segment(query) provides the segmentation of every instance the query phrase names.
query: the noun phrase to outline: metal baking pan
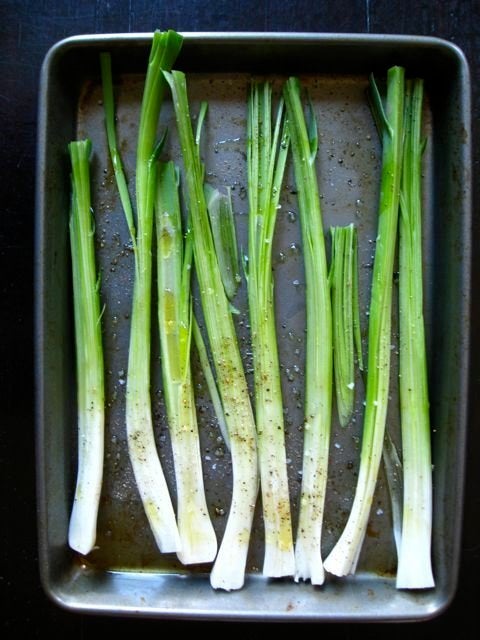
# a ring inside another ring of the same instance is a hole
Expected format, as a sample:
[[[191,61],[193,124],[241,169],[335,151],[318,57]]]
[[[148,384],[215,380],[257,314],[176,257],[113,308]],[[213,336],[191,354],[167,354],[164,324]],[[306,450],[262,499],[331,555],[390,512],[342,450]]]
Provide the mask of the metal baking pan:
[[[461,533],[467,398],[470,275],[470,135],[469,72],[464,56],[453,44],[433,38],[365,35],[188,33],[177,66],[187,73],[193,114],[201,99],[211,104],[203,140],[208,181],[232,188],[240,243],[245,247],[247,215],[245,146],[246,100],[250,77],[261,75],[273,79],[277,93],[287,75],[299,75],[309,91],[318,120],[320,139],[318,171],[325,227],[355,222],[359,231],[361,305],[365,340],[381,159],[380,144],[364,94],[370,71],[383,78],[391,64],[405,65],[409,75],[426,78],[425,124],[428,141],[424,162],[425,206],[425,295],[433,435],[434,487],[433,557],[436,588],[423,592],[397,591],[395,585],[396,561],[386,480],[381,471],[357,575],[342,580],[329,577],[323,587],[264,579],[261,574],[263,550],[261,516],[257,508],[245,587],[234,593],[214,592],[208,582],[209,567],[184,568],[173,555],[159,555],[137,496],[128,460],[124,424],[124,399],[133,263],[128,234],[107,155],[99,77],[99,51],[111,50],[117,99],[118,133],[128,176],[133,176],[139,106],[151,38],[151,34],[83,36],[63,40],[48,52],[41,74],[38,145],[36,235],[36,337],[38,508],[40,571],[45,590],[57,604],[73,610],[122,615],[201,619],[244,619],[260,621],[392,621],[429,619],[449,605],[456,589]],[[98,260],[102,274],[107,382],[106,470],[98,526],[98,548],[85,559],[69,550],[66,539],[76,471],[76,424],[74,362],[68,235],[69,185],[68,141],[86,135],[93,140],[92,174]],[[304,296],[301,245],[292,171],[289,167],[274,247],[278,330],[286,416],[288,465],[295,527],[300,484],[304,340]],[[355,422],[341,430],[334,415],[323,546],[327,554],[345,523],[355,488],[361,435],[363,388],[359,380]],[[207,499],[219,539],[223,533],[230,496],[230,466],[200,374],[195,367]],[[152,400],[159,451],[172,489],[173,474],[156,351],[153,362]],[[250,382],[245,282],[236,301],[241,313],[236,320]],[[161,120],[172,128],[168,150],[173,157],[179,156],[171,107],[167,102]],[[393,374],[389,427],[398,438],[397,391]],[[396,327],[391,338],[395,364]]]

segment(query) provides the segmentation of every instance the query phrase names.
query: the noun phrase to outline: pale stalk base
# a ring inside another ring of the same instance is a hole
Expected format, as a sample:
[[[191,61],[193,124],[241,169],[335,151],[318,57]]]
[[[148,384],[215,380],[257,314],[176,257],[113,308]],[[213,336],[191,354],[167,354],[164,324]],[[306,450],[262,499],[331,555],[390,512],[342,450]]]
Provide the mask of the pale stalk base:
[[[396,581],[396,587],[399,589],[427,589],[435,586],[432,570],[431,557],[431,545],[430,540],[431,532],[430,527],[426,524],[420,522],[407,525],[408,531],[404,525],[400,550]]]
[[[366,516],[354,514],[353,510],[345,528],[340,538],[337,542],[324,563],[324,568],[327,572],[340,577],[355,573],[367,527],[370,509],[370,504],[366,510]]]
[[[259,436],[258,443],[262,495],[263,515],[265,530],[265,552],[263,568],[263,575],[272,578],[277,578],[295,575],[295,564],[291,518],[291,514],[282,419],[275,415],[276,409],[272,410],[272,417],[265,408],[260,414],[262,418],[262,424],[267,425]],[[272,434],[272,425],[281,425],[279,431],[275,426]]]
[[[266,545],[264,562],[263,567],[263,576],[271,578],[279,578],[289,576],[293,576],[295,573],[295,558],[293,549],[293,545],[286,549],[280,549],[277,544],[272,543],[271,545]]]
[[[211,586],[215,589],[223,589],[228,591],[241,589],[244,584],[246,563],[254,511],[258,488],[258,477],[234,477],[234,485],[231,509],[222,542],[216,559],[210,575]]]
[[[208,512],[199,505],[194,505],[187,514],[178,515],[178,526],[181,542],[181,551],[177,552],[178,559],[185,565],[207,563],[214,561],[217,551],[217,542],[215,534]]]
[[[128,448],[138,490],[154,537],[160,551],[165,553],[181,551],[181,543],[174,512],[168,488],[156,449],[150,413],[148,409],[132,411],[130,404],[134,401],[127,398],[127,424]]]
[[[172,446],[175,440],[174,453],[176,480],[177,478],[178,526],[181,543],[181,550],[176,554],[183,565],[213,562],[217,552],[217,540],[207,507],[205,495],[198,438],[198,434],[194,435],[189,432],[183,442],[178,443],[172,433]]]
[[[320,541],[318,538],[318,544],[312,544],[312,539],[301,534],[297,539],[295,549],[295,563],[296,567],[295,576],[295,582],[310,580],[312,585],[321,586],[324,582],[325,578],[325,574],[320,551]]]
[[[241,589],[243,587],[245,578],[245,569],[249,543],[250,529],[244,528],[240,530],[235,523],[228,528],[231,521],[229,520],[221,546],[210,575],[210,584],[215,589],[222,589],[228,591]]]
[[[213,562],[217,552],[217,542],[215,532],[210,517],[206,501],[197,421],[194,396],[190,372],[188,370],[184,383],[175,384],[168,380],[168,371],[164,370],[164,388],[166,395],[169,426],[174,460],[177,494],[177,515],[178,529],[181,541],[181,550],[176,554],[183,565]]]
[[[375,411],[377,404],[368,405],[368,393],[367,389],[367,402],[359,473],[352,507],[345,527],[340,537],[324,563],[324,569],[328,572],[338,576],[343,576],[355,573],[367,528],[374,495],[383,448],[386,418],[386,412],[388,392],[388,380],[385,380],[378,393],[378,402],[379,408]],[[378,360],[388,371],[390,351],[390,342],[384,340],[380,347],[380,355]]]
[[[295,549],[295,560],[296,566],[295,581],[304,580],[310,580],[313,585],[322,585],[325,577],[321,554],[321,542],[328,463],[328,453],[329,433],[327,429],[322,429],[319,410],[316,410],[317,417],[313,423],[305,422],[305,432],[303,462],[303,477],[300,504],[300,510]],[[328,424],[327,418],[323,423]]]
[[[79,416],[79,447],[77,481],[73,507],[69,524],[68,539],[69,547],[85,556],[95,547],[98,510],[101,491],[103,472],[104,440],[104,415],[102,406],[92,416],[91,412],[86,418]]]

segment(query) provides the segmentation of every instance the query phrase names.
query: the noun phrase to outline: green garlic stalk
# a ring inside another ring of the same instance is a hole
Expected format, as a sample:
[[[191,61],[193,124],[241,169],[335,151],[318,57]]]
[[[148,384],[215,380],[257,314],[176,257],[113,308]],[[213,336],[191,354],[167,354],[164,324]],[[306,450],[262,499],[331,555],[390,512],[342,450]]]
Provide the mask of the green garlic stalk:
[[[299,520],[295,547],[296,581],[310,579],[313,585],[321,585],[324,581],[324,572],[321,555],[321,539],[327,476],[331,419],[332,391],[332,323],[330,292],[322,220],[315,165],[318,146],[318,138],[315,119],[310,106],[310,121],[307,127],[300,96],[301,87],[298,78],[291,78],[285,83],[284,92],[293,156],[295,176],[298,193],[306,283],[306,333],[305,410],[303,468]]]
[[[158,454],[154,437],[150,395],[151,295],[153,219],[156,188],[157,158],[160,148],[156,141],[158,121],[166,84],[162,73],[164,69],[170,70],[182,46],[182,37],[174,31],[162,32],[156,31],[153,38],[142,101],[136,159],[136,201],[137,227],[135,231],[131,205],[127,203],[128,195],[116,155],[115,130],[113,108],[113,92],[108,58],[102,60],[102,76],[106,110],[107,135],[116,177],[127,222],[133,242],[135,259],[135,278],[133,294],[126,396],[126,423],[129,454],[139,494],[153,534],[160,551],[167,552],[181,551],[181,542],[170,495]]]
[[[217,541],[206,503],[195,402],[190,364],[190,352],[193,316],[191,308],[190,280],[192,253],[191,237],[187,236],[184,248],[178,187],[178,173],[173,162],[159,163],[155,208],[156,213],[158,309],[163,385],[174,460],[177,494],[177,518],[182,550],[176,553],[183,564],[213,562],[217,551]]]
[[[208,215],[203,182],[203,171],[198,145],[193,134],[190,116],[185,75],[178,71],[164,74],[171,88],[185,171],[186,194],[193,236],[193,247],[195,266],[199,283],[203,312],[208,335],[229,434],[233,477],[233,494],[226,528],[210,578],[212,587],[228,590],[239,589],[244,585],[245,568],[258,489],[258,466],[255,424],[229,302],[223,284]]]
[[[274,296],[274,284],[272,274],[272,245],[281,188],[289,145],[289,139],[286,131],[282,131],[284,105],[282,100],[277,111],[275,127],[272,133],[272,89],[269,83],[252,83],[248,109],[248,149],[249,238],[248,273],[248,292],[254,365],[256,421],[265,533],[265,550],[263,574],[269,577],[278,577],[294,575],[295,567],[285,443],[282,396],[275,323]]]
[[[402,182],[400,204],[399,234],[400,370],[399,382],[402,437],[403,483],[404,488],[402,530],[396,583],[398,588],[424,589],[434,586],[431,557],[432,507],[432,476],[427,366],[423,312],[422,218],[421,168],[424,145],[421,138],[423,91],[423,80],[407,81],[406,90],[406,116]]]
[[[374,494],[383,446],[388,403],[390,374],[392,293],[402,164],[404,100],[404,68],[392,67],[388,72],[386,106],[385,111],[372,77],[372,88],[376,120],[382,133],[383,149],[378,230],[373,275],[369,321],[367,388],[359,474],[352,509],[343,532],[324,563],[325,568],[328,572],[341,576],[355,572],[365,535]]]
[[[76,355],[78,419],[78,461],[77,480],[73,506],[69,525],[68,540],[71,548],[84,555],[88,554],[95,546],[97,521],[103,474],[104,438],[104,366],[101,327],[101,315],[99,289],[99,279],[96,272],[94,240],[94,228],[91,206],[89,162],[92,142],[88,140],[70,142],[69,148],[72,170],[72,192],[70,222],[70,236],[72,264]]]

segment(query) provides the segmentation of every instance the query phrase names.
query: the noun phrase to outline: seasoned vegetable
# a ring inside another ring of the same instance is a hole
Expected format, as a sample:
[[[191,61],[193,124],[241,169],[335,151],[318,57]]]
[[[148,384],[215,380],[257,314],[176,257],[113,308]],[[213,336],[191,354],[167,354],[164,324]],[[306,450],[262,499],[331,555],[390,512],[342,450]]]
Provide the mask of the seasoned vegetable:
[[[198,144],[194,137],[190,117],[185,75],[178,71],[165,74],[172,91],[174,105],[185,171],[186,199],[192,227],[194,260],[199,284],[202,306],[229,435],[232,462],[233,482],[233,494],[225,533],[210,578],[213,587],[227,590],[238,589],[243,586],[246,562],[254,510],[258,491],[258,466],[255,424],[233,322],[229,300],[225,292],[208,216],[203,183],[203,171]]]
[[[376,119],[382,134],[383,150],[378,229],[374,265],[369,321],[367,387],[359,475],[353,504],[345,529],[325,562],[325,570],[339,576],[355,572],[366,531],[376,483],[382,452],[388,403],[390,376],[391,328],[393,275],[397,230],[401,174],[402,169],[404,89],[404,68],[392,67],[388,72],[385,111],[373,77],[371,83]]]
[[[156,141],[158,121],[166,83],[161,71],[171,67],[181,49],[182,39],[175,31],[154,32],[141,108],[136,164],[136,231],[131,210],[128,205],[122,172],[115,171],[130,232],[134,241],[135,273],[131,321],[126,399],[126,421],[129,453],[137,486],[146,514],[159,549],[164,552],[181,551],[181,543],[171,499],[156,447],[153,431],[150,390],[151,298],[152,258],[151,254],[153,230],[154,205],[156,189],[157,159],[160,147]],[[116,149],[111,76],[108,72],[108,60],[103,59],[103,86],[106,102],[107,133],[111,152]],[[114,153],[112,162],[118,167]]]
[[[248,112],[248,149],[249,239],[248,272],[248,295],[252,334],[255,386],[255,404],[265,537],[265,550],[263,574],[270,577],[294,576],[295,568],[285,444],[282,396],[275,323],[274,297],[274,284],[272,274],[272,244],[282,182],[289,145],[288,133],[282,127],[284,104],[280,102],[277,113],[274,130],[272,130],[272,89],[269,83],[252,83]]]
[[[397,577],[397,588],[428,588],[434,586],[431,561],[432,501],[432,477],[428,388],[423,306],[422,222],[421,170],[423,147],[421,136],[423,85],[421,80],[407,81],[406,90],[406,114],[402,185],[400,203],[399,280],[400,324],[400,373],[399,380],[402,438],[403,484],[404,488],[402,530]]]
[[[308,127],[304,115],[300,94],[301,88],[298,78],[290,78],[286,83],[284,91],[291,140],[299,206],[306,279],[306,332],[305,406],[303,468],[299,519],[295,549],[296,571],[295,580],[311,580],[312,584],[319,585],[324,582],[324,573],[321,555],[321,539],[327,474],[331,420],[332,388],[332,316],[322,219],[315,165],[318,147],[318,135],[313,111],[310,106]]]
[[[192,254],[191,239],[189,235],[184,246],[178,188],[178,173],[173,162],[159,163],[155,207],[157,250],[158,314],[164,391],[175,469],[177,496],[177,512],[178,526],[181,542],[181,551],[176,553],[183,564],[213,562],[217,551],[217,541],[206,502],[203,478],[195,402],[190,365],[190,351],[193,315],[191,308],[190,281]]]
[[[99,290],[99,279],[96,271],[94,241],[94,226],[91,208],[89,161],[91,150],[91,140],[70,142],[69,147],[72,171],[71,177],[72,189],[70,224],[70,237],[72,261],[77,383],[78,439],[78,463],[76,488],[68,535],[69,546],[85,556],[94,548],[96,538],[97,518],[103,477],[104,435],[104,365],[101,326],[101,314]]]

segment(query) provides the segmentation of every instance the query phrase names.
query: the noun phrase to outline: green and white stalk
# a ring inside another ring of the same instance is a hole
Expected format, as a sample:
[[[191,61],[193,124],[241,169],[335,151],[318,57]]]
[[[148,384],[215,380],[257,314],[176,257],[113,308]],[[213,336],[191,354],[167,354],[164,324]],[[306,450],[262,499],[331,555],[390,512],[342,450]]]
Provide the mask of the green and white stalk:
[[[357,355],[359,369],[363,372],[363,363],[359,317],[358,282],[357,236],[355,225],[351,224],[345,227],[331,227],[332,251],[332,256],[329,276],[330,280],[332,303],[333,333],[333,354],[335,387],[338,413],[341,426],[345,427],[349,422],[353,413],[355,390],[355,350]]]
[[[403,512],[401,541],[396,584],[398,588],[421,589],[434,587],[431,558],[432,510],[432,475],[428,385],[423,306],[422,221],[422,200],[421,181],[422,157],[424,146],[421,135],[423,92],[423,80],[406,81],[405,134],[399,225],[399,296],[400,318],[400,374],[399,378],[403,471]]]
[[[193,248],[195,265],[199,284],[204,317],[229,433],[233,478],[233,492],[230,510],[225,531],[210,577],[212,587],[228,590],[239,589],[244,585],[245,569],[254,511],[258,490],[258,466],[255,424],[229,302],[223,284],[209,221],[204,191],[203,172],[199,149],[193,134],[190,116],[185,75],[178,71],[164,74],[171,87],[185,171],[186,195],[193,235]]]
[[[139,494],[153,534],[160,551],[165,552],[181,551],[181,543],[171,499],[154,438],[150,391],[151,343],[151,292],[153,220],[156,185],[156,170],[158,150],[156,143],[158,121],[166,85],[162,70],[169,70],[177,57],[182,44],[182,37],[174,31],[162,32],[156,31],[153,38],[142,101],[136,159],[136,231],[128,206],[125,211],[128,226],[134,240],[135,272],[131,321],[126,399],[126,424],[129,454]],[[107,127],[110,151],[114,146],[109,138],[114,132],[113,109],[108,109],[105,114],[110,123]],[[103,72],[105,96],[111,92],[111,76]]]
[[[92,141],[88,140],[70,142],[69,147],[72,171],[71,177],[72,189],[71,210],[69,223],[72,263],[76,356],[78,424],[78,460],[77,479],[73,506],[69,525],[68,540],[70,548],[86,556],[95,546],[97,521],[103,474],[104,452],[104,367],[101,324],[101,312],[99,290],[99,280],[96,269],[94,241],[94,226],[91,207],[89,164]]]
[[[159,163],[155,208],[157,254],[158,312],[163,384],[174,462],[177,493],[177,518],[182,550],[176,553],[183,564],[191,564],[213,562],[217,551],[217,541],[206,503],[196,411],[190,363],[190,351],[193,319],[190,288],[192,253],[191,237],[187,236],[184,247],[178,187],[178,173],[173,162]]]
[[[284,91],[292,149],[299,206],[306,281],[306,331],[305,409],[303,469],[299,518],[295,549],[296,581],[310,579],[313,585],[321,585],[325,581],[321,553],[321,542],[328,464],[332,403],[332,321],[330,293],[323,227],[315,165],[318,148],[318,137],[313,111],[310,105],[310,120],[307,127],[300,95],[301,87],[298,78],[289,78],[285,85]]]
[[[289,146],[289,136],[282,128],[284,109],[283,99],[279,104],[274,130],[272,130],[272,89],[270,83],[252,83],[248,107],[248,144],[247,149],[249,210],[248,295],[252,337],[255,389],[255,410],[265,536],[265,549],[263,574],[268,577],[280,577],[294,575],[295,567],[289,489],[287,471],[281,383],[275,323],[274,294],[274,285],[272,273],[272,245],[282,183]]]
[[[371,82],[376,119],[382,134],[383,149],[378,228],[373,276],[369,321],[367,387],[359,474],[352,508],[346,525],[339,539],[324,563],[325,568],[328,572],[341,576],[355,572],[365,535],[374,494],[383,447],[388,403],[390,374],[392,293],[402,165],[404,102],[404,68],[393,67],[388,70],[386,104],[384,108],[373,78]]]

